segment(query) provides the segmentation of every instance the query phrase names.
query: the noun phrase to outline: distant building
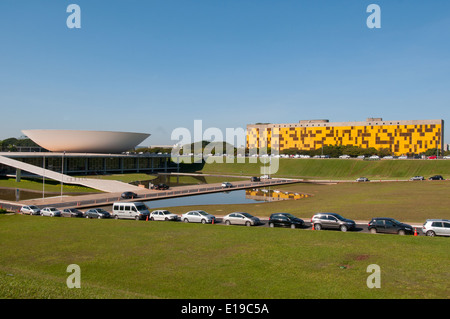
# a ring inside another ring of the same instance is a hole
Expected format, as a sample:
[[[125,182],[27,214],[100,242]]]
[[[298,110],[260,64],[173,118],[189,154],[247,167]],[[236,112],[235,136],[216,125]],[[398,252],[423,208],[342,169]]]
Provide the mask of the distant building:
[[[318,149],[327,145],[350,145],[364,148],[389,149],[393,154],[398,155],[410,153],[419,154],[431,148],[438,148],[443,151],[444,120],[419,120],[397,121],[386,121],[381,118],[369,118],[365,121],[359,122],[330,122],[326,119],[316,120],[302,120],[297,123],[283,124],[255,124],[247,125],[247,147],[251,149],[265,147],[282,151],[287,149],[310,150]]]

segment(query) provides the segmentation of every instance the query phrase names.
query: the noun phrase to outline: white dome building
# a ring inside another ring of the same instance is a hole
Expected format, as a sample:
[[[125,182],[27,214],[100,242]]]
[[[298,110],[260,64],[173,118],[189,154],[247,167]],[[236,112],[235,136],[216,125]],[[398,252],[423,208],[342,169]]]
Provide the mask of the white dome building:
[[[83,153],[121,153],[133,149],[151,135],[144,133],[121,132],[103,131],[68,130],[59,130],[39,129],[37,130],[21,130],[25,135],[40,146],[52,152]]]

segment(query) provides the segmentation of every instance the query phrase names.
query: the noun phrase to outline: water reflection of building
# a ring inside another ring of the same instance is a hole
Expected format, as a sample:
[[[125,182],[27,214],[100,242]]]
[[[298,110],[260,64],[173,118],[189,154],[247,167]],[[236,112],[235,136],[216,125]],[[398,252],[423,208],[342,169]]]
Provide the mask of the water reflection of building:
[[[250,190],[246,190],[245,193],[247,199],[251,199],[263,201],[268,201],[291,200],[296,200],[309,197],[312,195],[302,193],[286,192],[281,191],[277,190],[257,189],[252,189]]]

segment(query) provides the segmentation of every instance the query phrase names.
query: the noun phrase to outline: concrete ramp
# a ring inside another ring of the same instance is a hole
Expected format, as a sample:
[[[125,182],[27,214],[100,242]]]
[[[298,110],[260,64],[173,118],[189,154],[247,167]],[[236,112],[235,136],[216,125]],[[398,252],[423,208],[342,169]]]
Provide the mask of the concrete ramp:
[[[83,178],[79,178],[73,177],[40,167],[19,161],[4,156],[0,156],[0,163],[15,168],[40,176],[68,184],[80,185],[88,187],[99,190],[105,192],[111,193],[115,193],[127,191],[138,191],[143,189],[120,181],[97,179]]]

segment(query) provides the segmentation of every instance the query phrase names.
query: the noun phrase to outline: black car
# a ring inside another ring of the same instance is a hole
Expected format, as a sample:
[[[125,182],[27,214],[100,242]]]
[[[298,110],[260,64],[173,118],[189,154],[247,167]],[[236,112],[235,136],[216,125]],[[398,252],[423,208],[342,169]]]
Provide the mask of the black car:
[[[440,175],[435,175],[431,177],[430,176],[429,180],[444,180],[444,178]]]
[[[259,182],[260,180],[260,178],[258,177],[251,177],[251,182]]]
[[[165,184],[160,184],[152,186],[152,189],[159,190],[165,190],[169,189],[169,186]]]
[[[412,226],[407,224],[402,223],[392,218],[374,218],[368,223],[368,228],[371,233],[384,233],[397,234],[401,235],[410,234],[410,235],[414,234],[414,230]]]
[[[66,217],[83,217],[83,212],[80,211],[76,209],[63,209],[61,212],[61,216]]]
[[[137,194],[129,191],[127,192],[122,193],[121,197],[124,199],[128,199],[137,198],[138,196]]]
[[[269,227],[276,227],[274,226],[286,227],[295,228],[304,226],[304,222],[302,219],[298,218],[291,214],[287,213],[275,213],[270,215],[269,222]]]
[[[110,213],[100,208],[96,208],[98,209],[90,209],[84,214],[85,218],[95,218],[100,219],[105,218],[109,218],[111,217]]]

